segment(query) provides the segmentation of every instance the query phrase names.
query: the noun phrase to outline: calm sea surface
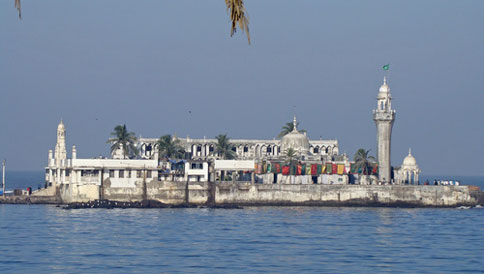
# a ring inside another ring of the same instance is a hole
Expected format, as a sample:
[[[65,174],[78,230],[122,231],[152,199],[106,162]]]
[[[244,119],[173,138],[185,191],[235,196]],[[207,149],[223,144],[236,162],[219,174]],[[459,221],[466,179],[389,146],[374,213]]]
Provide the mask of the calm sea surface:
[[[0,205],[0,273],[149,273],[172,272],[215,273],[239,272],[334,273],[484,273],[484,208],[466,209],[331,208],[295,207],[275,207],[247,208],[239,210],[205,209],[100,209],[65,210],[50,205]],[[22,174],[36,180],[36,176]],[[476,183],[484,179],[476,177]]]

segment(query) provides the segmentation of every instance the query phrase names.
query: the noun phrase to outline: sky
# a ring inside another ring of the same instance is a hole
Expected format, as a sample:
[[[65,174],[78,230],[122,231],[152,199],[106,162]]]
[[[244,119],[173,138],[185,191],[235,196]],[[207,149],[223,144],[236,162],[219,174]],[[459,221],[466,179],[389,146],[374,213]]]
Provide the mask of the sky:
[[[57,125],[62,118],[66,126],[68,149],[75,143],[80,159],[110,154],[106,141],[116,124],[124,124],[139,136],[156,138],[165,134],[175,134],[180,137],[210,138],[223,132],[234,138],[273,139],[295,114],[311,139],[338,139],[340,151],[352,158],[358,148],[372,149],[370,154],[376,155],[376,128],[372,118],[372,109],[376,108],[376,95],[384,77],[383,65],[390,64],[389,80],[396,116],[392,136],[392,165],[400,166],[410,147],[423,174],[484,175],[481,161],[484,154],[484,15],[484,0],[396,1],[244,0],[250,22],[251,46],[241,30],[230,38],[230,24],[224,1],[105,0],[101,1],[22,0],[22,20],[18,19],[13,0],[0,3],[0,158],[6,159],[9,170],[42,170],[47,163],[47,152],[55,146]]]

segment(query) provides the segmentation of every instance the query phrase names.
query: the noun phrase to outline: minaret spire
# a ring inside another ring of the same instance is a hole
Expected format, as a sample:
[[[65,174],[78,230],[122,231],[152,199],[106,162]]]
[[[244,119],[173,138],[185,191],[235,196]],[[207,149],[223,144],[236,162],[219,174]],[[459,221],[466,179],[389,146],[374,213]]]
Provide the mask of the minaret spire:
[[[66,145],[66,131],[63,122],[62,118],[57,129],[57,141],[56,143],[54,155],[55,155],[55,159],[62,160],[67,158]]]
[[[380,182],[391,182],[391,137],[392,129],[395,118],[395,110],[392,109],[390,88],[387,83],[387,77],[384,75],[383,83],[380,88],[377,98],[377,107],[373,112],[373,119],[377,127],[377,137],[378,173]]]
[[[296,115],[294,115],[293,122],[293,131],[297,131],[297,122]]]

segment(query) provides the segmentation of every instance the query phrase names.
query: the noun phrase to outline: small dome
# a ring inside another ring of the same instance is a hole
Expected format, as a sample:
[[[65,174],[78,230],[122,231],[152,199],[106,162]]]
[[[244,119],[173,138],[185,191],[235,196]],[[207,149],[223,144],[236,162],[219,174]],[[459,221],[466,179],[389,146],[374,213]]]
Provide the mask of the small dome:
[[[390,89],[386,81],[386,77],[384,77],[384,81],[379,90],[378,98],[379,96],[379,98],[388,96],[389,92],[390,94]]]
[[[409,148],[409,154],[404,158],[402,166],[409,167],[417,167],[416,159],[414,157],[411,153],[411,151]]]
[[[303,154],[308,154],[309,152],[309,141],[306,135],[301,133],[297,130],[297,124],[296,117],[294,117],[293,127],[293,131],[292,131],[284,136],[283,137],[281,141],[281,147],[282,151],[286,151],[290,148],[294,149],[296,152],[300,152]]]

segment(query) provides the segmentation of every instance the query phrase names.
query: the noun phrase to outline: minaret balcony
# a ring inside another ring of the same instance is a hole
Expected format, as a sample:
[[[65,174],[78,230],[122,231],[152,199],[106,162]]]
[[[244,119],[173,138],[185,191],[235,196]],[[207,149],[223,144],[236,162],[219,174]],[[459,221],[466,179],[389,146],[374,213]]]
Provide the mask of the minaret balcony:
[[[394,110],[387,111],[383,111],[373,110],[373,118],[374,120],[383,121],[391,121],[395,119],[395,115],[396,111]]]

